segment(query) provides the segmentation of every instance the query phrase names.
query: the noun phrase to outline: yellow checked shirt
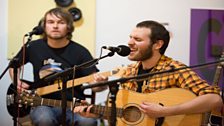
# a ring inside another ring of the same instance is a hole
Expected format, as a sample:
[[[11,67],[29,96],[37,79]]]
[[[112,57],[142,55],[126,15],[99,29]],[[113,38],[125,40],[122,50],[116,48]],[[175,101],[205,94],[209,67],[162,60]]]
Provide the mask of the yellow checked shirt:
[[[162,74],[157,74],[149,78],[145,81],[144,82],[142,88],[142,93],[148,93],[163,89],[170,88],[174,87],[187,89],[191,91],[197,95],[201,95],[209,93],[214,93],[219,94],[220,90],[218,86],[213,86],[209,85],[206,81],[202,79],[193,71],[192,70],[187,68],[188,69],[183,69],[173,72],[166,73]],[[163,55],[160,59],[156,66],[149,72],[151,73],[155,73],[168,70],[186,67],[186,65],[180,62],[176,61],[173,60],[173,59]],[[128,77],[137,75],[139,66],[140,66],[141,62],[137,62],[137,63],[129,65],[126,69],[124,73],[123,77]],[[122,84],[122,88],[125,89],[136,91],[138,87],[138,86],[137,82],[129,82]]]

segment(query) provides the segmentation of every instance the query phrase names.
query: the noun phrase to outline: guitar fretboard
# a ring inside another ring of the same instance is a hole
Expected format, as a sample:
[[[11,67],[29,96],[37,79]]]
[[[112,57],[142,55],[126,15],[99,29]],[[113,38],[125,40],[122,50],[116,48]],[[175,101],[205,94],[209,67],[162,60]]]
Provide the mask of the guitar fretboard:
[[[33,100],[33,106],[38,106],[42,105],[49,106],[61,107],[62,103],[62,100],[48,99],[47,98],[35,97]],[[71,101],[67,101],[67,108],[72,108],[72,102]]]
[[[38,106],[42,105],[49,106],[61,107],[62,103],[62,100],[46,99],[48,98],[34,97],[32,103],[34,104],[31,106]],[[110,117],[112,110],[112,109],[113,108],[99,105],[93,105],[93,106],[90,111],[92,113],[102,115],[104,117]],[[116,108],[116,116],[118,117],[122,117],[123,111],[123,109],[121,108]],[[73,103],[74,102],[68,101],[67,104],[67,108],[68,108],[72,109],[73,105]],[[74,105],[75,106],[81,106],[82,104],[83,103],[76,102]]]
[[[104,117],[110,117],[111,115],[112,109],[113,108],[99,105],[94,105],[92,109],[89,111],[92,113],[98,114]],[[116,108],[116,113],[116,117],[122,117],[123,113],[123,109],[121,108]],[[113,111],[114,112],[115,114],[115,111]]]

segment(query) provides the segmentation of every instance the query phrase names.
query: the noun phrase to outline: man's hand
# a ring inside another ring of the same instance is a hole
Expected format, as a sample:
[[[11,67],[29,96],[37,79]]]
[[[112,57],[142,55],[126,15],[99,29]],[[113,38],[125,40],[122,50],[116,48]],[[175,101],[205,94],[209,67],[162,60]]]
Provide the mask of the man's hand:
[[[92,84],[95,83],[103,82],[108,81],[108,77],[101,75],[97,73],[95,73],[94,76],[94,82],[93,80]],[[97,87],[93,88],[93,91],[96,92],[102,91],[108,88],[106,87],[108,86],[100,86],[102,87]]]
[[[158,104],[146,102],[142,102],[144,103],[140,104],[140,107],[141,111],[142,111],[147,115],[150,117],[154,118],[163,117],[165,116],[165,111],[164,111],[166,107],[163,106]]]
[[[84,117],[91,118],[96,118],[99,116],[96,114],[90,113],[90,111],[93,106],[94,105],[87,105],[89,104],[85,101],[83,100],[81,101],[82,105],[83,106],[76,106],[73,111],[74,112],[79,114]]]
[[[17,89],[18,93],[20,93],[24,90],[27,90],[28,89],[30,85],[29,85],[26,83],[20,80],[16,81],[18,82],[17,85]]]

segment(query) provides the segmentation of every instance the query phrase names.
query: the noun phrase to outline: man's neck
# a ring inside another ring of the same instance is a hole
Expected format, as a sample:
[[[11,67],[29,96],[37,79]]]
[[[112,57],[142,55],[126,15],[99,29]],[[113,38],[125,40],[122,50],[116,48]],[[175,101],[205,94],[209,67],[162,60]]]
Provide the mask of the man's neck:
[[[142,61],[142,66],[144,70],[150,69],[155,66],[156,66],[156,65],[161,57],[161,54],[157,54],[159,55],[154,55],[150,58],[144,61]]]
[[[55,48],[62,48],[69,44],[69,40],[65,38],[56,40],[55,39],[51,39],[49,37],[47,42],[50,47]]]

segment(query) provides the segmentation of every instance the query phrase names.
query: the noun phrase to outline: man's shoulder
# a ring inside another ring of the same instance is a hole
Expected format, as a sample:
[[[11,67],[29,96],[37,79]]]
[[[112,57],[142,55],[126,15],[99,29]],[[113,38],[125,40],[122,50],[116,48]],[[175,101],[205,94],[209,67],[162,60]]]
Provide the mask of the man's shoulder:
[[[79,51],[85,51],[89,52],[87,48],[79,43],[72,40],[70,40],[70,45],[69,43],[70,48],[75,49]]]
[[[37,39],[35,40],[34,40],[29,43],[28,44],[28,45],[33,46],[38,46],[42,45],[46,43],[46,41],[42,39]]]
[[[187,65],[177,60],[172,59],[172,58],[167,56],[163,56],[161,59],[162,64],[161,62],[161,64],[168,66],[173,66],[175,68],[184,67]]]

